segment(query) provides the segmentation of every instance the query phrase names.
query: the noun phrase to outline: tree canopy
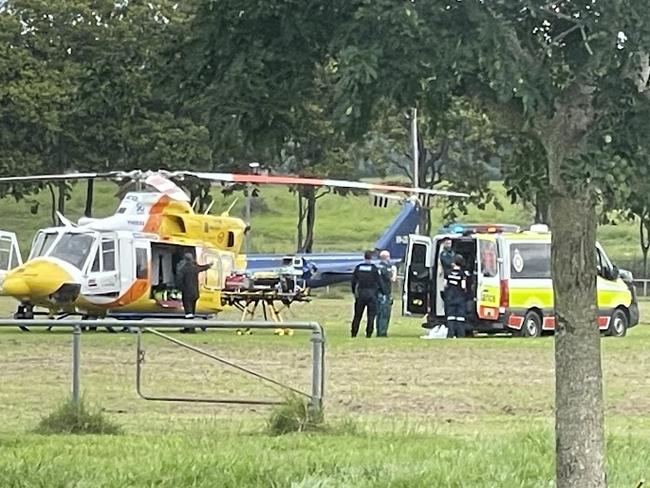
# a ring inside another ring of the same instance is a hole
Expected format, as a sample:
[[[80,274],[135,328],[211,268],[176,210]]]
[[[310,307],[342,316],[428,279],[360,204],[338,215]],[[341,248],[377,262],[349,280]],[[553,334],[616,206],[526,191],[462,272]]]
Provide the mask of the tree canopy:
[[[605,486],[600,341],[596,325],[595,264],[596,206],[626,188],[621,184],[633,174],[632,156],[643,143],[632,123],[637,115],[647,111],[648,57],[650,23],[645,2],[638,0],[577,2],[573,1],[499,0],[488,2],[438,0],[401,2],[386,0],[333,1],[324,8],[320,2],[281,0],[261,2],[245,0],[236,2],[203,2],[204,14],[192,30],[205,58],[196,60],[198,79],[248,87],[255,118],[243,113],[243,132],[256,134],[256,129],[273,127],[314,88],[315,71],[325,65],[334,80],[335,99],[332,117],[349,138],[358,138],[368,130],[384,100],[403,110],[413,105],[433,117],[445,112],[454,96],[466,96],[487,112],[494,123],[532,141],[527,149],[542,153],[547,169],[551,224],[553,228],[552,270],[555,282],[556,339],[557,470],[558,486]],[[512,162],[510,182],[532,169]]]
[[[166,99],[158,86],[158,74],[164,59],[162,51],[178,33],[177,29],[187,20],[187,13],[174,7],[175,2],[163,0],[144,4],[101,1],[90,4],[80,0],[67,0],[53,3],[36,0],[10,0],[0,9],[0,132],[0,166],[5,174],[15,175],[60,172],[75,170],[157,169],[161,167],[208,169],[212,161],[208,130],[200,121]],[[10,189],[18,198],[29,186]],[[62,185],[58,201],[61,210],[66,191]]]

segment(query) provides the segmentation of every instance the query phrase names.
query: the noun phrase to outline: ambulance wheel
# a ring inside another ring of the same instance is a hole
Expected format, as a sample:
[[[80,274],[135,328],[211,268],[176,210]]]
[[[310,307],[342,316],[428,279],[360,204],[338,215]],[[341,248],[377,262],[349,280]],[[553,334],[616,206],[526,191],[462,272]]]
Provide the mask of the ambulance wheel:
[[[621,337],[625,336],[628,326],[628,319],[626,313],[620,309],[616,309],[612,315],[610,321],[609,326],[606,331],[606,335],[616,337]]]
[[[538,337],[541,335],[542,327],[542,321],[540,315],[536,312],[531,310],[526,313],[522,327],[521,335],[525,337]]]

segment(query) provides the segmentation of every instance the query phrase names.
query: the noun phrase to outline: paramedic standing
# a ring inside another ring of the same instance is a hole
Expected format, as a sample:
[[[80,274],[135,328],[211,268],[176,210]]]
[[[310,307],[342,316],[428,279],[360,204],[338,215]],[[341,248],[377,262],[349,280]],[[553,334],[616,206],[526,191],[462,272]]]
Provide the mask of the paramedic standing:
[[[447,282],[445,290],[446,314],[446,319],[448,331],[447,338],[465,337],[466,308],[467,278],[467,274],[462,268],[464,258],[460,255],[456,255],[450,271],[446,279]]]
[[[177,278],[182,296],[182,301],[186,319],[190,319],[194,318],[196,303],[200,296],[198,278],[199,273],[207,270],[212,267],[212,263],[203,265],[199,265],[196,261],[192,253],[185,253],[183,260],[179,264],[177,270]],[[186,327],[185,332],[190,331]],[[193,327],[191,330],[194,331]]]
[[[376,321],[377,337],[387,337],[387,333],[389,325],[393,300],[391,294],[392,282],[396,281],[396,271],[395,266],[391,265],[390,258],[390,254],[388,250],[384,250],[379,253],[380,260],[378,267],[382,288],[378,293],[377,302],[377,310]]]
[[[367,318],[366,337],[370,338],[373,332],[377,301],[377,297],[380,291],[383,291],[378,267],[371,262],[372,256],[371,250],[364,253],[364,262],[357,265],[354,270],[351,283],[353,293],[355,298],[354,307],[354,315],[351,326],[351,337],[356,337],[358,333],[361,319],[365,308]]]
[[[442,277],[445,281],[450,272],[456,255],[452,248],[452,242],[450,238],[445,238],[442,243],[443,249],[440,255],[440,263],[442,267]],[[447,309],[448,305],[448,300],[446,297],[445,290],[440,291],[440,296],[443,301],[445,313],[445,316],[448,315]]]
[[[451,270],[454,261],[455,253],[452,249],[452,242],[450,238],[446,238],[443,242],[443,249],[440,255],[440,261],[442,265],[444,277],[448,275]]]

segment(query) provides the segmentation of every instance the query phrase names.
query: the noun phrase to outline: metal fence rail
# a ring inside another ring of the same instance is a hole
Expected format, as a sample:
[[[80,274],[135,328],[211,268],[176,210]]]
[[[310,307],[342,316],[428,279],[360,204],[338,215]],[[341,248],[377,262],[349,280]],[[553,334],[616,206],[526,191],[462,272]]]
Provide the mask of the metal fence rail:
[[[647,297],[649,288],[650,279],[634,279],[633,282],[637,290],[637,292],[640,296]]]
[[[82,327],[106,327],[117,326],[126,327],[137,333],[136,344],[136,391],[141,398],[148,400],[222,403],[255,404],[275,404],[280,402],[259,400],[201,399],[174,397],[161,397],[149,396],[142,393],[141,382],[142,363],[144,362],[144,352],[141,337],[143,332],[149,332],[182,347],[234,368],[245,374],[251,375],[259,379],[307,397],[312,408],[322,408],[324,395],[325,345],[325,335],[323,327],[315,322],[282,322],[282,328],[286,329],[311,331],[312,353],[311,391],[306,393],[266,376],[162,333],[155,329],[176,329],[189,326],[210,329],[239,329],[244,327],[249,329],[272,330],[277,329],[277,323],[257,321],[236,321],[164,319],[118,320],[111,319],[95,320],[67,319],[63,320],[47,319],[18,320],[14,319],[0,319],[0,327],[18,327],[24,325],[37,328],[62,327],[72,328],[73,341],[72,346],[72,401],[78,404],[81,396],[80,380]]]

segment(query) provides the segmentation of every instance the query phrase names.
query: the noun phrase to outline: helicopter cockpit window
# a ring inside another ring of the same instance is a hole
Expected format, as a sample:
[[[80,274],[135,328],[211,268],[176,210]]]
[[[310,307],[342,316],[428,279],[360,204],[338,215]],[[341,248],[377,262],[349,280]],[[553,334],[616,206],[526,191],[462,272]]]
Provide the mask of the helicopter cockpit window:
[[[91,272],[98,272],[101,270],[100,259],[100,253],[96,252],[94,257],[93,262],[91,269]]]
[[[45,255],[56,239],[58,235],[57,233],[49,233],[39,232],[36,237],[30,253],[29,258],[30,259],[38,257]]]
[[[0,239],[0,269],[5,270],[11,269],[12,265],[11,266],[12,256],[12,243],[10,240]]]
[[[71,233],[69,234],[63,234],[60,239],[55,245],[49,256],[63,260],[78,268],[82,268],[88,257],[94,241],[94,236],[90,234],[83,234]]]

